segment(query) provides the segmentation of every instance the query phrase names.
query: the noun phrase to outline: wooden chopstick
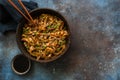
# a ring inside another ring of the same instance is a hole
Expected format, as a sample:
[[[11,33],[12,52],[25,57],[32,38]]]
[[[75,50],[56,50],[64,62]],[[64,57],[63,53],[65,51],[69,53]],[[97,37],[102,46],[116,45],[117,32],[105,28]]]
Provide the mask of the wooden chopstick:
[[[23,17],[30,22],[32,21],[34,24],[33,19],[21,1],[21,0],[18,0],[18,1],[22,7],[25,11],[28,16],[28,17],[13,3],[12,0],[8,0],[9,3],[18,11]],[[28,17],[30,17],[28,18]],[[30,18],[30,19],[29,19]]]
[[[21,1],[22,0],[18,0],[18,1],[25,11],[27,15],[28,15],[32,22],[33,22],[33,19],[24,5]]]

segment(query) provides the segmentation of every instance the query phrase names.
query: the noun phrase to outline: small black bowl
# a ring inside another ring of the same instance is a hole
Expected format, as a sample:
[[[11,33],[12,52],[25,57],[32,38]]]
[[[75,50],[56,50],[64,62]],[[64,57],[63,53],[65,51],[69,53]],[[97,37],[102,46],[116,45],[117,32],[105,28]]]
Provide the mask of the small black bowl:
[[[55,60],[61,56],[68,50],[70,43],[70,31],[69,26],[67,21],[61,14],[54,10],[50,9],[43,8],[41,9],[42,8],[38,9],[40,8],[36,9],[30,12],[31,16],[34,18],[35,18],[41,15],[42,14],[50,14],[58,17],[63,21],[65,26],[66,26],[67,30],[69,33],[69,35],[67,39],[67,46],[63,52],[61,52],[63,53],[57,56],[52,57],[51,59],[45,60],[36,60],[36,58],[30,55],[28,51],[26,49],[22,41],[21,40],[22,36],[21,36],[23,32],[23,28],[25,23],[27,23],[27,20],[24,18],[22,19],[18,25],[16,34],[16,38],[18,46],[22,53],[26,54],[24,55],[26,56],[30,59],[34,61],[41,62],[50,62]]]
[[[27,73],[30,69],[31,67],[31,63],[30,59],[29,59],[25,56],[23,54],[19,54],[15,56],[12,61],[11,65],[12,69],[15,73],[19,75],[23,75]]]

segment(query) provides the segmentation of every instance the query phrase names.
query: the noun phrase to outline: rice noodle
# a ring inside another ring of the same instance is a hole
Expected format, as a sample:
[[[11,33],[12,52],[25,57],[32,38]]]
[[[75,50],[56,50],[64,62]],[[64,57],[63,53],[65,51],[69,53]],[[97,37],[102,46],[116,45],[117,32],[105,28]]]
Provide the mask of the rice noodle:
[[[68,34],[69,36],[67,29],[66,31],[66,26],[65,26],[63,21],[59,18],[55,16],[48,14],[41,14],[40,16],[34,19],[35,26],[34,24],[33,26],[33,24],[29,22],[30,23],[25,24],[25,27],[23,27],[23,32],[22,37],[21,41],[22,40],[27,50],[30,54],[32,56],[36,57],[37,60],[42,59],[49,59],[53,57],[53,56],[57,56],[61,54],[65,50],[66,46],[66,41]]]

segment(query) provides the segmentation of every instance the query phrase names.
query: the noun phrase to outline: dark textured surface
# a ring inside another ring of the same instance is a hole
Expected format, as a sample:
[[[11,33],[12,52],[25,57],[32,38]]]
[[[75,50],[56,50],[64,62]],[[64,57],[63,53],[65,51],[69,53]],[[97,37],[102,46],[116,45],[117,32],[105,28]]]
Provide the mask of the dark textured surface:
[[[39,7],[42,8],[51,8],[58,11],[64,15],[70,24],[71,34],[72,35],[71,40],[71,46],[67,53],[64,56],[57,60],[51,63],[43,64],[38,63],[34,62],[30,72],[27,75],[23,76],[19,76],[15,74],[12,72],[10,63],[12,59],[15,55],[20,53],[16,43],[15,34],[14,32],[9,32],[4,35],[0,34],[0,80],[120,80],[120,0],[33,0],[39,3]]]

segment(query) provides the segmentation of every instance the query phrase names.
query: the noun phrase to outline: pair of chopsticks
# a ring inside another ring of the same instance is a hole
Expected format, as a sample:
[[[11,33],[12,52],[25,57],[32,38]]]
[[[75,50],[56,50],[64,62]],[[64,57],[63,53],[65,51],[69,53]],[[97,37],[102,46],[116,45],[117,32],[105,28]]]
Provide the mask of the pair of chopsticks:
[[[19,3],[24,10],[28,16],[28,18],[15,4],[11,1],[13,0],[8,0],[9,3],[21,14],[24,18],[30,22],[32,21],[34,23],[33,19],[24,5],[21,0],[18,0]]]

